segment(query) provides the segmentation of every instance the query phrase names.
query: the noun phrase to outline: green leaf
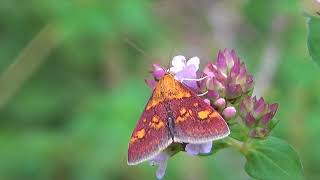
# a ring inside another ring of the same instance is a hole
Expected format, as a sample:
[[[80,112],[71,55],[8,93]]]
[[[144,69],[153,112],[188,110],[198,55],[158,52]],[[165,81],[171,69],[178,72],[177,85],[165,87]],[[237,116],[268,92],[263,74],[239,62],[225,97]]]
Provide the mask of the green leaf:
[[[266,180],[297,180],[304,179],[302,167],[300,160],[297,153],[295,151],[288,143],[280,139],[274,137],[270,137],[264,140],[253,140],[250,144],[245,154],[247,161],[245,165],[245,169],[248,174],[252,177],[259,179]]]
[[[309,17],[308,26],[309,31],[308,34],[308,39],[307,41],[308,45],[309,53],[313,60],[320,65],[320,28],[320,19],[315,17]]]
[[[242,126],[237,123],[235,124],[230,124],[229,126],[231,133],[230,135],[231,137],[240,141],[245,141],[247,138],[248,130]]]

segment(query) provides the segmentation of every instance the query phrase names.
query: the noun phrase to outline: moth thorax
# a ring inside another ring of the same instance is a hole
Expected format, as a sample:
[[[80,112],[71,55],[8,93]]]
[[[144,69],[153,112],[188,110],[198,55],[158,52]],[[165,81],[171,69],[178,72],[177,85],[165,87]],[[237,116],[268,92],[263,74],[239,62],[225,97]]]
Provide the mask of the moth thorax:
[[[172,117],[170,115],[167,119],[168,125],[169,130],[172,131],[173,131],[174,127],[174,121]]]
[[[170,137],[171,137],[174,142],[174,133],[175,135],[174,130],[174,121],[172,117],[170,116],[168,116],[167,119],[167,125]]]

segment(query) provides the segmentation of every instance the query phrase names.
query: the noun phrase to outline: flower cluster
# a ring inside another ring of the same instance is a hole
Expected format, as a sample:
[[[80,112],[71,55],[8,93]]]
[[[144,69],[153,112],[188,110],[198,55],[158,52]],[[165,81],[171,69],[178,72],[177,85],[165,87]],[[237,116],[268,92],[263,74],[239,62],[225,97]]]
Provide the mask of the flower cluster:
[[[193,57],[188,60],[183,56],[175,56],[172,60],[172,67],[165,69],[158,64],[154,64],[152,73],[153,79],[145,81],[152,90],[159,80],[168,72],[169,72],[175,75],[175,79],[180,81],[200,96],[209,104],[221,114],[224,119],[228,122],[239,115],[239,117],[249,129],[248,137],[257,138],[261,138],[267,136],[271,128],[271,120],[275,115],[278,105],[276,104],[267,104],[262,97],[258,100],[254,97],[250,97],[254,85],[253,76],[247,72],[245,64],[241,62],[234,50],[230,51],[227,48],[223,51],[219,51],[216,61],[212,63],[207,64],[202,72],[198,72],[199,68],[200,60],[198,57]],[[183,149],[179,148],[172,151],[172,146],[170,146],[155,157],[149,160],[151,165],[156,165],[158,168],[156,175],[159,180],[164,177],[169,157],[181,150],[185,151],[190,155],[209,154],[213,147],[213,141],[200,144],[188,144],[184,143],[179,145]],[[240,113],[237,113],[236,107],[240,107]]]
[[[267,104],[264,100],[262,97],[258,101],[255,96],[253,97],[244,97],[241,102],[240,107],[240,113],[242,117],[242,118],[246,125],[250,130],[248,136],[255,138],[262,138],[267,136],[270,131],[272,127],[271,121],[275,114],[277,110],[278,106],[279,105],[275,103],[273,104]]]
[[[253,84],[253,79],[252,75],[248,74],[244,63],[240,63],[240,59],[237,56],[234,50],[230,52],[227,48],[222,52],[221,50],[218,54],[216,62],[207,64],[204,70],[204,74],[208,76],[207,80],[203,83],[205,88],[209,90],[215,92],[211,94],[218,94],[211,97],[216,98],[217,95],[229,101],[234,101],[240,98],[242,95],[250,93],[252,91],[254,83]]]

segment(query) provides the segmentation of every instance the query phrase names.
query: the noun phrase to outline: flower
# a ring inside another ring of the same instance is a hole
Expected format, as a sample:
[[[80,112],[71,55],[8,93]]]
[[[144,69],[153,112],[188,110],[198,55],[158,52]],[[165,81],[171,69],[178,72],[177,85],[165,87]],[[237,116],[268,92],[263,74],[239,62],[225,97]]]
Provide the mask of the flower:
[[[165,75],[166,71],[166,70],[162,68],[159,64],[153,64],[152,67],[153,65],[153,70],[151,71],[153,78],[154,79],[145,80],[146,84],[152,89],[154,89],[157,83],[157,81],[158,81]]]
[[[220,98],[218,99],[214,102],[214,106],[218,108],[217,109],[221,111],[225,108],[226,104],[226,102],[224,98]]]
[[[166,72],[161,66],[157,64],[153,64],[153,69],[152,74],[155,80],[159,80],[160,79],[164,76]]]
[[[187,144],[185,148],[186,152],[191,155],[207,154],[211,152],[212,147],[212,143],[210,140],[210,142],[198,144]]]
[[[184,84],[193,89],[197,89],[198,87],[197,83],[193,80],[197,78],[197,72],[199,68],[200,60],[198,57],[193,57],[186,61],[186,59],[184,56],[178,55],[179,56],[175,56],[172,60],[172,66],[169,70],[169,72],[173,72],[175,75],[175,79],[182,81]]]
[[[235,107],[231,106],[226,108],[225,108],[222,113],[223,116],[225,120],[229,120],[235,116],[236,112],[236,111]]]
[[[197,72],[199,68],[200,60],[198,57],[193,57],[191,58],[187,61],[185,57],[181,55],[179,55],[172,58],[172,66],[167,70],[163,69],[160,65],[156,64],[153,64],[153,68],[152,72],[151,72],[154,78],[154,79],[150,80],[146,80],[147,85],[151,88],[154,89],[155,86],[157,81],[159,80],[165,75],[166,71],[174,73],[175,77],[175,79],[181,81],[186,85],[194,90],[198,88],[197,82],[195,80],[197,77]]]
[[[167,162],[170,156],[169,152],[167,151],[163,151],[161,152],[160,152],[157,156],[150,160],[149,161],[150,165],[153,166],[158,166],[158,168],[156,172],[156,176],[158,179],[162,179],[164,177],[167,165]]]
[[[239,58],[236,54],[234,50],[230,51],[226,48],[223,52],[219,50],[218,56],[216,62],[207,64],[204,70],[204,74],[208,76],[207,80],[202,84],[209,90],[215,91],[221,97],[226,98],[226,100],[233,100],[237,99],[244,94],[248,94],[253,88],[254,83],[253,82],[253,78],[251,74],[247,73],[247,71],[244,62],[241,63]]]
[[[260,98],[258,101],[256,97],[257,96],[251,97],[248,96],[243,98],[240,104],[240,114],[243,118],[247,127],[252,130],[249,132],[249,136],[253,137],[260,138],[267,136],[271,127],[270,126],[271,121],[275,114],[278,108],[278,104],[277,103],[269,104],[265,102],[263,98]]]

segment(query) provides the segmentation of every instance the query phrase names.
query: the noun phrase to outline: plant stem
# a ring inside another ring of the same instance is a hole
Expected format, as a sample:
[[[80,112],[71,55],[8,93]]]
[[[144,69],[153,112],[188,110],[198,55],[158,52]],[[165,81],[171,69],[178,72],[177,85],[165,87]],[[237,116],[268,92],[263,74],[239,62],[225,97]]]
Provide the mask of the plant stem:
[[[56,34],[55,29],[55,25],[49,24],[44,27],[41,30],[27,45],[20,53],[16,59],[13,62],[5,71],[1,73],[0,80],[0,108],[2,108],[8,101],[17,91],[22,85],[35,71],[44,61],[47,57],[58,45],[61,40],[58,40]]]
[[[245,154],[247,150],[247,143],[248,145],[247,141],[245,142],[240,141],[229,136],[230,137],[225,138],[224,141],[224,142],[238,150],[241,154]]]

